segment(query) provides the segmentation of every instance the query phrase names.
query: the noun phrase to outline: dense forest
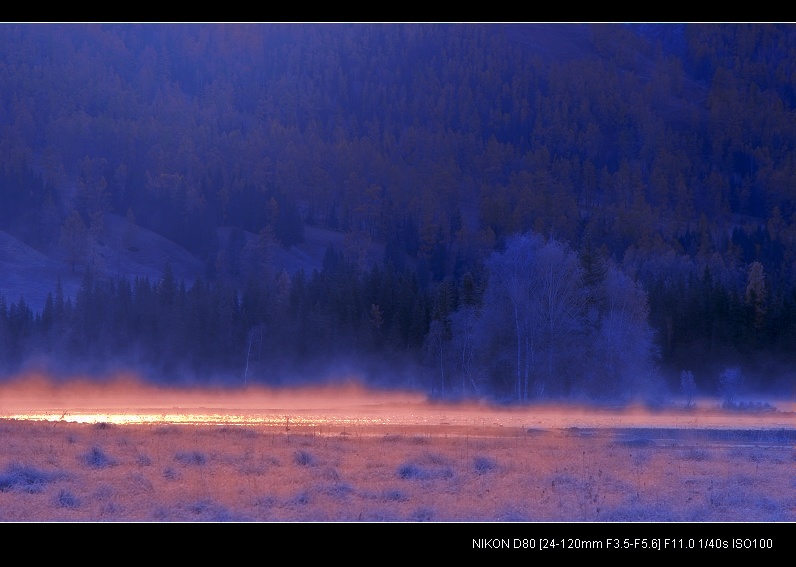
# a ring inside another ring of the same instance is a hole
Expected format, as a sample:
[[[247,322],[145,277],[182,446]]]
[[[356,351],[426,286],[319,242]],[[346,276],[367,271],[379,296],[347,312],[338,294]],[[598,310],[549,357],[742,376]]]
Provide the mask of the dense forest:
[[[694,376],[700,393],[716,394],[724,368],[742,368],[748,389],[790,391],[796,342],[796,26],[782,24],[1,24],[0,46],[0,229],[63,264],[64,273],[84,274],[74,297],[57,285],[41,310],[0,290],[0,367],[5,376],[33,364],[99,374],[112,367],[133,367],[159,380],[285,383],[354,368],[375,385],[420,387],[438,396],[487,396],[511,401],[566,396],[612,399],[679,391],[681,375]],[[206,266],[190,283],[177,279],[166,264],[161,278],[100,276],[95,251],[110,213],[180,244]],[[343,233],[347,246],[328,248],[320,270],[273,270],[272,249],[301,243],[308,225]],[[363,261],[362,249],[375,243],[385,252],[379,262]]]

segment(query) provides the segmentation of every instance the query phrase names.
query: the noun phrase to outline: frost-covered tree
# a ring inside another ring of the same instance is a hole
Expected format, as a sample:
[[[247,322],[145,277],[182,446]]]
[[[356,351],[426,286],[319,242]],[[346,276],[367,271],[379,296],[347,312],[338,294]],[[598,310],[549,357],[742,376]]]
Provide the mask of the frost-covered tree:
[[[536,303],[540,282],[532,266],[536,252],[544,245],[543,238],[530,233],[509,238],[504,252],[492,254],[487,263],[489,283],[485,300],[485,310],[506,312],[513,328],[516,351],[516,392],[518,400],[527,399],[530,374],[535,362],[539,337],[539,327],[535,324],[539,316]],[[494,321],[493,316],[486,319]]]
[[[614,266],[608,266],[599,279],[585,281],[581,260],[567,245],[554,239],[546,240],[535,233],[508,237],[504,251],[493,253],[486,263],[487,283],[482,306],[477,312],[467,305],[453,315],[453,343],[461,360],[457,369],[471,378],[475,375],[486,375],[497,392],[509,385],[518,401],[545,394],[556,396],[586,393],[603,397],[619,397],[638,392],[642,380],[654,374],[653,332],[647,321],[648,313],[647,296],[641,286]],[[601,297],[600,303],[589,302],[589,297]]]
[[[537,393],[543,393],[548,387],[559,393],[567,389],[570,374],[567,370],[572,348],[577,348],[577,337],[584,329],[582,308],[586,297],[582,282],[580,263],[575,253],[562,243],[552,239],[547,241],[534,233],[509,237],[504,252],[492,254],[487,263],[488,283],[484,304],[484,322],[489,325],[510,324],[515,354],[514,370],[516,395],[519,400],[529,399],[532,378]],[[496,332],[494,336],[499,337],[502,333]]]
[[[719,391],[724,401],[724,407],[734,407],[743,382],[743,376],[739,367],[727,367],[721,374],[719,378]]]
[[[538,251],[534,265],[540,284],[538,289],[539,297],[536,301],[544,356],[544,380],[542,388],[547,384],[557,385],[558,392],[569,393],[573,384],[571,368],[572,356],[582,349],[582,337],[586,329],[584,317],[587,292],[583,285],[582,268],[577,255],[565,244],[551,239]]]
[[[638,393],[640,377],[646,376],[650,371],[654,354],[653,330],[648,323],[648,307],[646,294],[640,285],[615,267],[610,267],[604,281],[605,311],[595,333],[588,342],[594,349],[593,366],[590,370],[594,381],[590,389],[592,393],[604,396],[619,397],[633,393]]]

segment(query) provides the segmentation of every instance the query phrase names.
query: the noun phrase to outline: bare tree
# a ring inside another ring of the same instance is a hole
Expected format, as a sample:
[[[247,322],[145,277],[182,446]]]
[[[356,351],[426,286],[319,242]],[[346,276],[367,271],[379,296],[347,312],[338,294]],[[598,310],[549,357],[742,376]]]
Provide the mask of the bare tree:
[[[254,355],[255,347],[255,343],[258,356],[258,362],[262,346],[264,330],[264,324],[260,324],[250,328],[247,339],[247,350],[244,374],[244,386],[248,386],[248,378],[251,360]]]
[[[693,400],[696,393],[696,385],[693,372],[689,370],[682,370],[680,377],[680,381],[681,391],[684,397],[685,397],[686,407],[690,408],[693,404]]]
[[[427,356],[438,364],[441,393],[441,397],[445,398],[445,358],[447,353],[445,348],[446,338],[446,333],[443,322],[437,320],[433,320],[430,325],[429,331],[425,341],[425,348]]]
[[[476,382],[476,355],[478,348],[478,338],[479,316],[477,308],[471,305],[466,305],[451,315],[451,326],[453,338],[453,345],[456,355],[456,363],[462,379],[461,389],[463,395],[467,389],[468,381],[475,393],[479,394],[479,387]]]
[[[516,357],[516,392],[518,400],[528,399],[529,380],[534,361],[537,326],[534,320],[538,314],[534,312],[535,305],[533,300],[536,296],[540,284],[532,268],[532,260],[536,251],[543,246],[543,240],[538,235],[525,234],[512,237],[507,241],[505,252],[492,254],[487,263],[489,274],[489,285],[485,302],[490,309],[508,308],[515,333]]]
[[[534,267],[539,281],[537,308],[546,358],[546,381],[558,380],[559,386],[568,391],[571,386],[571,374],[567,372],[560,372],[557,367],[562,356],[571,356],[579,343],[577,339],[585,330],[584,307],[587,298],[586,290],[582,283],[583,278],[581,264],[575,253],[562,243],[551,239],[537,251]]]
[[[559,389],[568,389],[568,374],[559,372],[561,362],[572,344],[577,344],[576,337],[583,329],[583,307],[586,297],[582,282],[580,263],[575,253],[563,244],[553,239],[546,241],[538,235],[526,234],[509,238],[503,253],[493,255],[488,261],[489,279],[486,302],[491,309],[502,303],[508,307],[515,335],[516,357],[516,389],[518,400],[528,400],[531,376],[535,374],[537,394],[541,394],[550,383]]]

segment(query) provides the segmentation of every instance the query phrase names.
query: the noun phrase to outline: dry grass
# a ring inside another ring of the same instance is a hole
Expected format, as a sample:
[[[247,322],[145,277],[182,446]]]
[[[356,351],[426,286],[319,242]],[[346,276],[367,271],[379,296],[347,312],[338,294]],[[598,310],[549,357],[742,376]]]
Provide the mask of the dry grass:
[[[448,436],[428,434],[429,429],[368,431],[344,435],[262,426],[107,425],[0,420],[0,521],[431,521],[448,522],[471,521],[796,521],[796,450],[791,442],[760,436],[735,442],[703,435],[660,441],[644,435],[631,437],[577,430],[499,431],[476,437],[464,431]]]

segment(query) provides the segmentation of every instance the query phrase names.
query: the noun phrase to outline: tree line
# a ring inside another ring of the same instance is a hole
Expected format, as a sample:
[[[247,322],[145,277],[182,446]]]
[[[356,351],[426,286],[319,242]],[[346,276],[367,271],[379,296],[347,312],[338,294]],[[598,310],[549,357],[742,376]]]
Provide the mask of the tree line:
[[[259,383],[277,384],[317,379],[347,364],[372,370],[365,379],[381,385],[407,386],[406,376],[389,368],[412,368],[411,384],[439,397],[484,397],[521,402],[542,398],[569,398],[619,400],[636,395],[655,395],[678,388],[661,368],[692,368],[693,348],[725,360],[732,347],[745,354],[778,352],[787,360],[795,329],[796,295],[771,300],[761,264],[750,265],[744,290],[731,290],[706,267],[699,278],[691,274],[686,281],[655,278],[649,295],[642,283],[644,275],[631,276],[591,242],[575,251],[568,243],[530,232],[508,238],[505,246],[489,255],[479,271],[421,286],[414,270],[397,270],[389,260],[366,268],[329,246],[321,271],[251,275],[241,291],[232,278],[198,279],[189,287],[175,278],[168,264],[160,280],[98,278],[88,269],[74,299],[65,297],[59,283],[40,312],[33,311],[21,297],[16,303],[0,295],[0,364],[8,374],[34,364],[53,370],[102,374],[117,368],[133,367],[152,379],[169,383],[219,380],[236,385]],[[715,377],[702,374],[697,383],[701,393],[717,393]],[[749,387],[771,387],[771,377],[760,376]]]

